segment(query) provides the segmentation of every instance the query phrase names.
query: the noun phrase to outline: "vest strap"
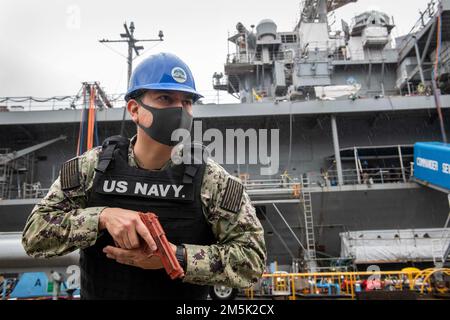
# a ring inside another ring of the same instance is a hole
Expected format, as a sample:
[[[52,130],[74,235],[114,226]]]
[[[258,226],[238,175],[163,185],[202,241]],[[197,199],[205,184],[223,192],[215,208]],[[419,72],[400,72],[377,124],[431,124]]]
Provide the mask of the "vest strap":
[[[187,165],[189,166],[186,166],[183,178],[183,183],[186,184],[190,184],[192,183],[198,169],[198,167],[191,165]]]
[[[113,154],[117,146],[117,142],[113,141],[109,141],[108,144],[101,154],[96,168],[95,169],[95,170],[100,172],[105,173],[113,158]]]

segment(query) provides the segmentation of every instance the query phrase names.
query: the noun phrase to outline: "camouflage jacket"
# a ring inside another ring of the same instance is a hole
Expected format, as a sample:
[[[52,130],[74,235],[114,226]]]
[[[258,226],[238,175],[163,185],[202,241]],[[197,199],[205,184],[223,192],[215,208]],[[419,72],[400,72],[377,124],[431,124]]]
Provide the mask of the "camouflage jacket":
[[[221,200],[224,196],[226,183],[230,179],[234,179],[241,183],[238,179],[227,173],[225,169],[211,159],[208,159],[202,183],[201,194],[201,201],[204,208],[205,217],[211,227],[217,243],[209,246],[202,246],[185,244],[187,255],[187,266],[184,281],[191,283],[205,285],[221,284],[232,287],[248,287],[260,277],[265,267],[266,251],[262,225],[255,214],[255,210],[245,190],[242,195],[240,209],[236,214],[220,207]],[[22,243],[28,255],[38,258],[42,257],[47,258],[64,255],[78,249],[82,249],[94,245],[99,234],[98,226],[99,214],[105,207],[86,207],[88,193],[93,184],[94,173],[101,147],[91,150],[78,157],[80,172],[81,187],[64,193],[61,189],[60,177],[54,182],[46,196],[33,209],[28,219],[23,232]],[[130,144],[129,155],[129,166],[137,166],[134,155],[132,144]],[[174,164],[169,160],[165,167]]]

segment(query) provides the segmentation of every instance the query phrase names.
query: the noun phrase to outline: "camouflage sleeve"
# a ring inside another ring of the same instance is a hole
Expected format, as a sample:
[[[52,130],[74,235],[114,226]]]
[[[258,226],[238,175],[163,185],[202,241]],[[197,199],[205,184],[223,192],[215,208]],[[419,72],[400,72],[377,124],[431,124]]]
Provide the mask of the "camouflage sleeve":
[[[80,182],[80,186],[69,191],[63,191],[61,188],[61,174],[51,187],[48,193],[33,209],[26,223],[22,237],[22,243],[24,248],[28,255],[36,258],[41,257],[49,258],[49,257],[65,255],[77,249],[88,247],[94,244],[97,238],[98,230],[98,219],[100,212],[105,208],[101,207],[94,207],[86,208],[86,191],[92,186],[94,170],[98,158],[98,154],[100,149],[96,148],[89,151],[78,158]]]
[[[212,228],[214,234],[217,240],[216,244],[209,246],[202,246],[185,244],[187,256],[187,267],[184,281],[197,284],[206,285],[220,284],[231,287],[240,288],[248,287],[258,280],[264,271],[266,259],[266,249],[262,225],[256,215],[255,210],[240,180],[230,175],[219,165],[211,160],[208,160],[202,187],[202,200],[206,209],[205,215]]]

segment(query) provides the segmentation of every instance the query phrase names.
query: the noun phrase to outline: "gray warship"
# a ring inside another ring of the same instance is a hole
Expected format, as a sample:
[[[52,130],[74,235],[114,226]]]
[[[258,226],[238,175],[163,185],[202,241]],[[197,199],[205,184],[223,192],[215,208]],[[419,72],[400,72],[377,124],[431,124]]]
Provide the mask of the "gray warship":
[[[256,27],[237,23],[236,32],[227,39],[234,50],[226,55],[223,71],[215,72],[212,78],[213,89],[227,92],[240,102],[235,104],[198,103],[194,107],[195,120],[201,121],[202,129],[217,129],[224,133],[228,129],[279,129],[279,169],[271,175],[261,175],[260,165],[248,162],[249,154],[238,164],[222,164],[228,171],[242,178],[264,227],[269,260],[292,271],[307,268],[313,269],[375,264],[385,265],[445,262],[449,240],[449,190],[414,180],[414,143],[445,140],[445,127],[450,128],[450,0],[431,1],[420,15],[417,23],[407,35],[394,39],[391,33],[395,20],[386,13],[371,10],[357,15],[352,22],[342,21],[341,31],[332,31],[329,20],[334,11],[357,0],[304,0],[301,5],[300,19],[292,31],[279,31],[275,22],[269,19],[262,20]],[[84,91],[72,97],[54,97],[44,101],[28,97],[1,97],[0,134],[1,149],[0,164],[0,214],[1,272],[17,272],[45,267],[23,257],[18,242],[26,220],[34,205],[43,197],[58,174],[61,164],[76,155],[83,112],[87,104]],[[96,111],[96,137],[97,144],[107,137],[119,133],[118,128],[124,122],[124,134],[131,138],[136,129],[130,119],[122,120],[124,104],[123,95],[110,95],[94,84],[84,84],[83,88],[97,88]],[[72,256],[70,261],[62,259],[60,266],[77,260]]]

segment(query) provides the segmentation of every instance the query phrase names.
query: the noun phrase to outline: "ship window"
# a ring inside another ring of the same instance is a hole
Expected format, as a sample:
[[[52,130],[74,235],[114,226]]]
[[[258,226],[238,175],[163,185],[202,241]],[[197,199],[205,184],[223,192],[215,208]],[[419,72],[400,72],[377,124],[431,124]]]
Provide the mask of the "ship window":
[[[294,34],[284,34],[286,35],[281,35],[281,39],[282,43],[296,43],[297,41],[297,36]]]

